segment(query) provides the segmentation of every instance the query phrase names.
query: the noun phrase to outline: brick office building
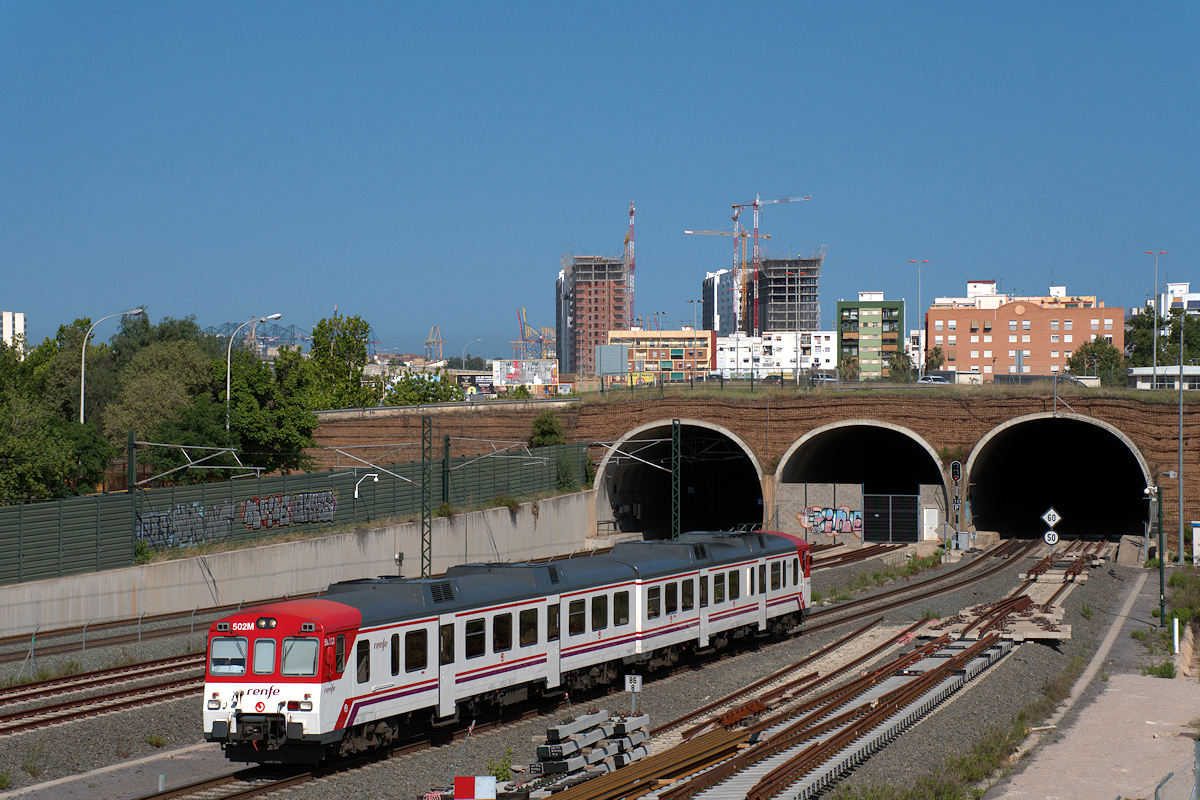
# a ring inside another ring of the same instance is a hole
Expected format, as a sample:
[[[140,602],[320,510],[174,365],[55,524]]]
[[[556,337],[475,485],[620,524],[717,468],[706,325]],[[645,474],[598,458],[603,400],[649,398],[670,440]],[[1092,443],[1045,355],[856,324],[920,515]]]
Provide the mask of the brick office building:
[[[1104,338],[1120,351],[1124,351],[1124,309],[1107,307],[1094,296],[1068,296],[1064,287],[1050,287],[1049,295],[1037,297],[1013,297],[997,293],[995,281],[973,281],[968,283],[968,296],[964,298],[937,298],[925,314],[927,353],[940,347],[945,359],[940,369],[956,372],[978,372],[986,382],[992,380],[996,374],[1048,375],[1066,371],[1066,361],[1078,346],[1096,338]]]

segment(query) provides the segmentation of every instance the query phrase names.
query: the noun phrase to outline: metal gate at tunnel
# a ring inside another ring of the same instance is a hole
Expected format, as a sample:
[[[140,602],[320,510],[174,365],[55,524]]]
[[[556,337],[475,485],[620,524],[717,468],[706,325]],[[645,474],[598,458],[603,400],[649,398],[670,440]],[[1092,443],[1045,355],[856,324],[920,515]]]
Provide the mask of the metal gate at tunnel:
[[[918,495],[878,494],[864,494],[863,499],[863,542],[908,543],[917,542],[919,530]]]

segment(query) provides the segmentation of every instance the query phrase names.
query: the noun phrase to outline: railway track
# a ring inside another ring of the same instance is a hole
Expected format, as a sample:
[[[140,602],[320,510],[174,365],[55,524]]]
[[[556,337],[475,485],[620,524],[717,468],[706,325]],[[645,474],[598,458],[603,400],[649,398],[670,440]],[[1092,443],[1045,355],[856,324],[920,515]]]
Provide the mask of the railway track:
[[[34,702],[63,695],[95,689],[100,687],[157,677],[164,671],[173,672],[204,669],[204,654],[194,654],[160,659],[121,666],[0,688],[0,705],[7,706],[18,703]]]
[[[188,697],[198,697],[203,685],[203,675],[175,679],[73,700],[0,714],[0,736],[71,722],[99,715],[160,702]]]

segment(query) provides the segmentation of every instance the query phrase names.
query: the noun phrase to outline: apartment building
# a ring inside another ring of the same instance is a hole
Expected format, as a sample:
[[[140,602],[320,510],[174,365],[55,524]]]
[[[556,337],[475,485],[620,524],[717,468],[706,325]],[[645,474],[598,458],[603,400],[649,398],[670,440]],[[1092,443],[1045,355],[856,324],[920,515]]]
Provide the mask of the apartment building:
[[[847,358],[857,359],[860,380],[875,380],[889,377],[892,360],[898,352],[903,352],[904,300],[886,300],[882,291],[859,291],[857,301],[838,301],[837,306],[838,363]]]

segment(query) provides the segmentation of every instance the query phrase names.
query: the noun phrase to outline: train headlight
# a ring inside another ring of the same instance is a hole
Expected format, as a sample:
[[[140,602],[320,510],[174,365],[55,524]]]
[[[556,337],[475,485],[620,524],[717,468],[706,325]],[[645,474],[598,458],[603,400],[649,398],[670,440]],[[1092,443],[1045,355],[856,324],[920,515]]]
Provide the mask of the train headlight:
[[[216,699],[211,699],[207,701],[207,708],[210,710],[219,710],[221,706],[220,700]]]
[[[312,711],[312,701],[302,701],[298,704],[301,711]]]

